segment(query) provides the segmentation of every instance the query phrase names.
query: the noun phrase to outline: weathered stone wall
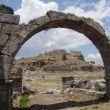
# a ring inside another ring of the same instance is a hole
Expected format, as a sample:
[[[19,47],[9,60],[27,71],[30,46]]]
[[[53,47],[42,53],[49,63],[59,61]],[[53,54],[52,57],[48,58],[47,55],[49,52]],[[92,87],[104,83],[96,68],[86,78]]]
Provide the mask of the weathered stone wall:
[[[46,71],[53,71],[51,72],[58,71],[72,71],[72,66],[70,65],[47,65],[43,67],[43,70]]]
[[[22,72],[23,72],[22,68],[20,68],[14,67],[11,72],[11,80],[13,81],[12,84],[12,88],[13,92],[18,92],[22,93],[22,78],[23,80]]]
[[[9,11],[8,14],[6,12],[5,14],[3,13],[0,14],[0,79],[2,79],[9,80],[11,67],[13,62],[13,58],[14,50],[15,52],[18,45],[19,43],[20,45],[21,39],[17,37],[16,33],[19,21],[19,18],[21,18],[17,15],[9,14]],[[1,11],[2,13],[2,10]]]
[[[6,6],[2,5],[0,5],[0,109],[3,110],[11,110],[12,102],[12,97],[11,99],[12,93],[12,81],[10,79],[10,73],[13,62],[14,57],[13,56],[13,55],[16,50],[16,49],[21,42],[21,39],[17,37],[16,33],[18,26],[20,17],[17,15],[13,15],[14,11],[10,8]]]

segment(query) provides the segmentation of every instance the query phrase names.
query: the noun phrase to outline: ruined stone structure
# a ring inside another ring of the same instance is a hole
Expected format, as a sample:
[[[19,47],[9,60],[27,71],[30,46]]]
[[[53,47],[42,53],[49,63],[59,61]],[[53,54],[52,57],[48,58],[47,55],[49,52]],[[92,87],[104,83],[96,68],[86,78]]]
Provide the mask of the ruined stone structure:
[[[68,13],[66,14],[61,12],[49,11],[46,15],[39,18],[37,18],[31,21],[27,24],[21,24],[20,26],[19,22],[20,16],[16,15],[14,15],[8,8],[1,6],[4,8],[0,8],[3,11],[0,11],[0,109],[3,110],[10,110],[11,108],[11,94],[12,96],[11,88],[10,73],[13,62],[16,55],[19,50],[24,43],[30,38],[34,35],[41,31],[46,30],[52,28],[56,28],[58,27],[71,29],[83,34],[89,39],[90,39],[99,51],[102,57],[104,64],[105,69],[106,89],[106,96],[109,100],[110,98],[110,40],[106,35],[104,30],[101,25],[93,20],[94,19],[82,17],[78,17],[73,14]]]
[[[40,68],[41,68],[45,71],[51,71],[53,72],[64,71],[62,72],[69,71],[67,72],[72,71],[92,71],[90,72],[95,71],[101,71],[103,70],[103,66],[98,65],[94,65],[90,63],[85,61],[84,58],[84,56],[80,53],[82,52],[74,51],[68,52],[62,49],[58,49],[56,50],[55,50],[41,54],[37,56],[33,57],[22,58],[16,61],[16,65],[20,67],[27,68],[27,69],[31,68],[31,67],[35,69]]]

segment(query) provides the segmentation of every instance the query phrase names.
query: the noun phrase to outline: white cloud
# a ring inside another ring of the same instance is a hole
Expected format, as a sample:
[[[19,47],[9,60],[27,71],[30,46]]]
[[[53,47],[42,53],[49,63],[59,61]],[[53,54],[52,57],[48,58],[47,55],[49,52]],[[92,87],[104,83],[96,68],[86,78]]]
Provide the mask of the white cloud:
[[[44,3],[43,1],[39,0],[22,0],[21,8],[15,11],[15,14],[20,15],[20,23],[27,23],[31,20],[38,17],[45,15],[47,11],[52,10],[58,11],[58,4],[54,2],[52,2]]]
[[[91,43],[89,39],[87,39],[84,35],[77,32],[69,29],[59,28],[57,29],[52,29],[47,32],[50,33],[46,36],[50,36],[49,42],[46,43],[47,48],[48,47],[52,47],[52,46],[57,48],[61,48],[65,49],[66,47],[66,49],[70,48],[74,48],[73,49],[78,47],[81,46],[88,44],[90,44]]]
[[[86,58],[85,59],[85,60],[90,62],[91,61],[95,61],[96,64],[103,64],[101,56],[99,53],[93,54],[95,53],[92,53],[88,54]]]
[[[78,15],[78,16],[82,16],[89,17],[95,19],[95,20],[103,25],[103,21],[101,21],[105,18],[110,18],[110,7],[108,3],[110,3],[110,1],[106,0],[100,0],[100,1],[95,4],[96,3],[88,4],[90,7],[92,4],[92,9],[91,10],[85,9],[87,10],[83,9],[87,7],[87,6],[86,2],[85,4],[81,4],[80,7],[74,5],[70,6],[67,7],[64,11],[64,12],[68,13],[72,13]]]

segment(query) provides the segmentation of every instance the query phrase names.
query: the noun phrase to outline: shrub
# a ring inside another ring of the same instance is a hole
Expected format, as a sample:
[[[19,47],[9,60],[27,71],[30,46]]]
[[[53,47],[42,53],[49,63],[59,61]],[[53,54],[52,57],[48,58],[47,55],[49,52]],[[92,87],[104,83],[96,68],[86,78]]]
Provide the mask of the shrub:
[[[22,95],[20,99],[20,108],[22,108],[27,107],[27,106],[29,102],[29,95],[25,95],[27,94],[23,95]]]

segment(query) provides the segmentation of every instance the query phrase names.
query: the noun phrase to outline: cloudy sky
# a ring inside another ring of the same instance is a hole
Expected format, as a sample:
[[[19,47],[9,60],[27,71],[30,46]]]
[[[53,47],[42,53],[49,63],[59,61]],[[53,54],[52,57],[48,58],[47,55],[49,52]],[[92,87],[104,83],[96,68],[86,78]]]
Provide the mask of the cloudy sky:
[[[20,23],[27,23],[31,20],[38,17],[45,15],[47,11],[52,10],[57,11],[61,11],[67,13],[73,13],[79,16],[91,17],[92,18],[103,26],[105,30],[107,35],[110,35],[110,0],[0,0],[0,4],[4,4],[9,6],[13,8],[16,15],[20,15]],[[18,53],[16,57],[17,58],[19,58],[29,56],[33,56],[37,55],[46,51],[49,51],[55,49],[65,49],[68,51],[75,51],[73,50],[81,51],[85,57],[85,59],[89,61],[94,60],[97,64],[101,64],[103,63],[100,55],[97,49],[96,48],[88,38],[84,36],[84,35],[72,30],[61,28],[54,28],[56,29],[45,30],[35,35],[24,44]]]

